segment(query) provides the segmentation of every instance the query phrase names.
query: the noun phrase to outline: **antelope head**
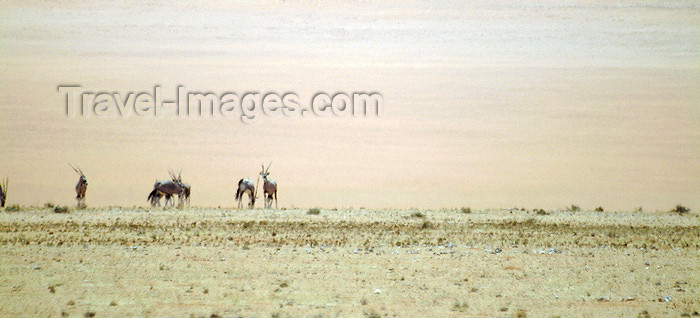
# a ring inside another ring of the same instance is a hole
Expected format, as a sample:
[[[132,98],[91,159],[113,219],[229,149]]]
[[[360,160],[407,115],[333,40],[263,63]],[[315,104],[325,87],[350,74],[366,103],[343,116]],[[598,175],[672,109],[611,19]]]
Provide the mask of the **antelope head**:
[[[262,165],[261,163],[262,169],[260,173],[260,175],[264,178],[262,179],[267,180],[267,176],[269,176],[270,175],[269,170],[270,167],[272,162],[270,162],[266,170],[263,163]]]
[[[181,178],[181,174],[182,170],[177,174],[175,174],[173,170],[169,170],[169,174],[171,178],[172,181],[176,183],[181,184],[182,183]]]
[[[82,170],[78,167],[71,164],[69,164],[70,166],[79,176],[80,177],[79,182],[84,183],[86,186],[88,183],[84,174]]]

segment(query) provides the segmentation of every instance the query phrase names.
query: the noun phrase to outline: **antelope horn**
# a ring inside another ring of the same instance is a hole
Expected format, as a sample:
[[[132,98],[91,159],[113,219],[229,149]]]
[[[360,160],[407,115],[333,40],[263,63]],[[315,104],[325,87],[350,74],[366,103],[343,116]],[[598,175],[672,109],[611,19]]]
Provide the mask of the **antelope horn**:
[[[78,174],[82,176],[82,174],[80,170],[73,165],[70,163],[69,162],[69,166]]]
[[[272,161],[271,161],[268,166],[266,170],[264,171],[267,173],[269,173],[269,169],[272,163]]]

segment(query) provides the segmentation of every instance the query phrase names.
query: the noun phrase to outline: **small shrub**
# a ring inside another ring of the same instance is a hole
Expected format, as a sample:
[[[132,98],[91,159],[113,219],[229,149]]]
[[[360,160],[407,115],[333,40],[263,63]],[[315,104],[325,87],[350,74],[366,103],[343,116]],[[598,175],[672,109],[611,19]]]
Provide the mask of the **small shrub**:
[[[70,209],[66,206],[55,206],[53,210],[55,214],[56,213],[69,213],[70,211]]]
[[[309,215],[319,215],[320,213],[320,209],[316,208],[312,208],[307,211],[308,216]]]
[[[566,209],[570,212],[579,212],[581,210],[580,207],[572,204],[571,206]]]
[[[458,302],[453,303],[451,310],[453,311],[464,312],[469,308],[468,304],[466,302],[462,302],[456,301]]]
[[[671,211],[682,215],[687,213],[690,212],[690,209],[679,204],[672,210]]]
[[[433,228],[433,224],[432,223],[428,221],[424,221],[421,226],[421,229],[431,229]]]
[[[55,207],[55,205],[54,204],[50,202],[46,202],[44,205],[45,208],[51,209]]]
[[[10,205],[6,207],[5,206],[5,211],[8,212],[17,212],[21,211],[22,207],[17,204],[12,204],[14,205]]]
[[[365,312],[362,314],[366,317],[371,318],[380,318],[382,317],[381,314],[378,313],[373,310],[370,310],[370,312]]]
[[[463,207],[460,209],[461,213],[468,214],[470,214],[472,212],[470,207]]]
[[[527,311],[520,309],[516,312],[515,317],[520,318],[526,318],[527,316],[526,312]]]
[[[639,213],[643,212],[643,208],[640,206],[636,208],[635,208],[634,212],[639,212]]]
[[[604,208],[600,206],[596,208],[595,211],[598,212],[604,212]]]
[[[540,209],[534,209],[533,211],[538,215],[548,215],[550,214],[545,211],[546,210]]]
[[[415,212],[411,214],[412,217],[417,218],[423,218],[426,216],[421,212]]]
[[[644,310],[640,312],[637,316],[639,318],[649,318],[651,317],[647,310]]]

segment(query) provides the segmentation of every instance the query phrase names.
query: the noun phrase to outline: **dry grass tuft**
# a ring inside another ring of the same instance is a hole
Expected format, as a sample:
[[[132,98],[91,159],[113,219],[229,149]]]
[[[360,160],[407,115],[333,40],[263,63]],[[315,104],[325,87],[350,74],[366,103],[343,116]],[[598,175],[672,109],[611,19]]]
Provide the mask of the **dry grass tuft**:
[[[426,215],[421,212],[413,212],[411,215],[411,217],[418,218],[424,218],[425,216]]]
[[[679,204],[675,206],[675,208],[670,211],[681,215],[688,213],[689,211],[690,213],[690,209],[686,207]]]
[[[581,210],[579,206],[572,204],[571,206],[567,208],[567,211],[572,212],[580,212]]]
[[[319,215],[320,213],[320,209],[316,208],[310,208],[307,212],[308,215]]]
[[[53,208],[53,212],[56,213],[62,214],[63,213],[68,213],[70,212],[70,208],[66,206],[56,206]]]
[[[17,204],[13,204],[13,205],[6,206],[5,209],[6,212],[18,212],[22,211],[22,207],[21,206]]]
[[[461,302],[458,301],[454,302],[451,308],[452,311],[463,312],[465,312],[469,307],[467,303],[465,302]]]

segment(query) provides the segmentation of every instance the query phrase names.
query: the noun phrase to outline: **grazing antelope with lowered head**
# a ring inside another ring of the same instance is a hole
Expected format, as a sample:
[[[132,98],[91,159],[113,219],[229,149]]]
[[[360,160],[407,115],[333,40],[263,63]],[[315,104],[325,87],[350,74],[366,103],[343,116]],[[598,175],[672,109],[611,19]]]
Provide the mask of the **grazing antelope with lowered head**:
[[[84,174],[80,168],[69,164],[74,171],[79,175],[79,179],[76,185],[75,189],[76,193],[77,207],[86,207],[85,200],[86,193],[88,182]]]
[[[4,207],[6,202],[8,187],[9,179],[6,178],[0,186],[0,207]]]
[[[235,198],[238,202],[238,209],[242,208],[242,199],[244,194],[247,193],[250,199],[249,206],[250,208],[254,207],[255,201],[255,187],[253,184],[252,180],[246,178],[242,179],[238,182],[238,188],[236,192]]]
[[[269,169],[271,165],[271,161],[266,170],[263,164],[260,174],[263,178],[263,186],[264,192],[263,194],[264,198],[265,208],[271,208],[273,198],[275,202],[275,209],[277,209],[277,185],[275,181],[267,178],[269,174]]]

